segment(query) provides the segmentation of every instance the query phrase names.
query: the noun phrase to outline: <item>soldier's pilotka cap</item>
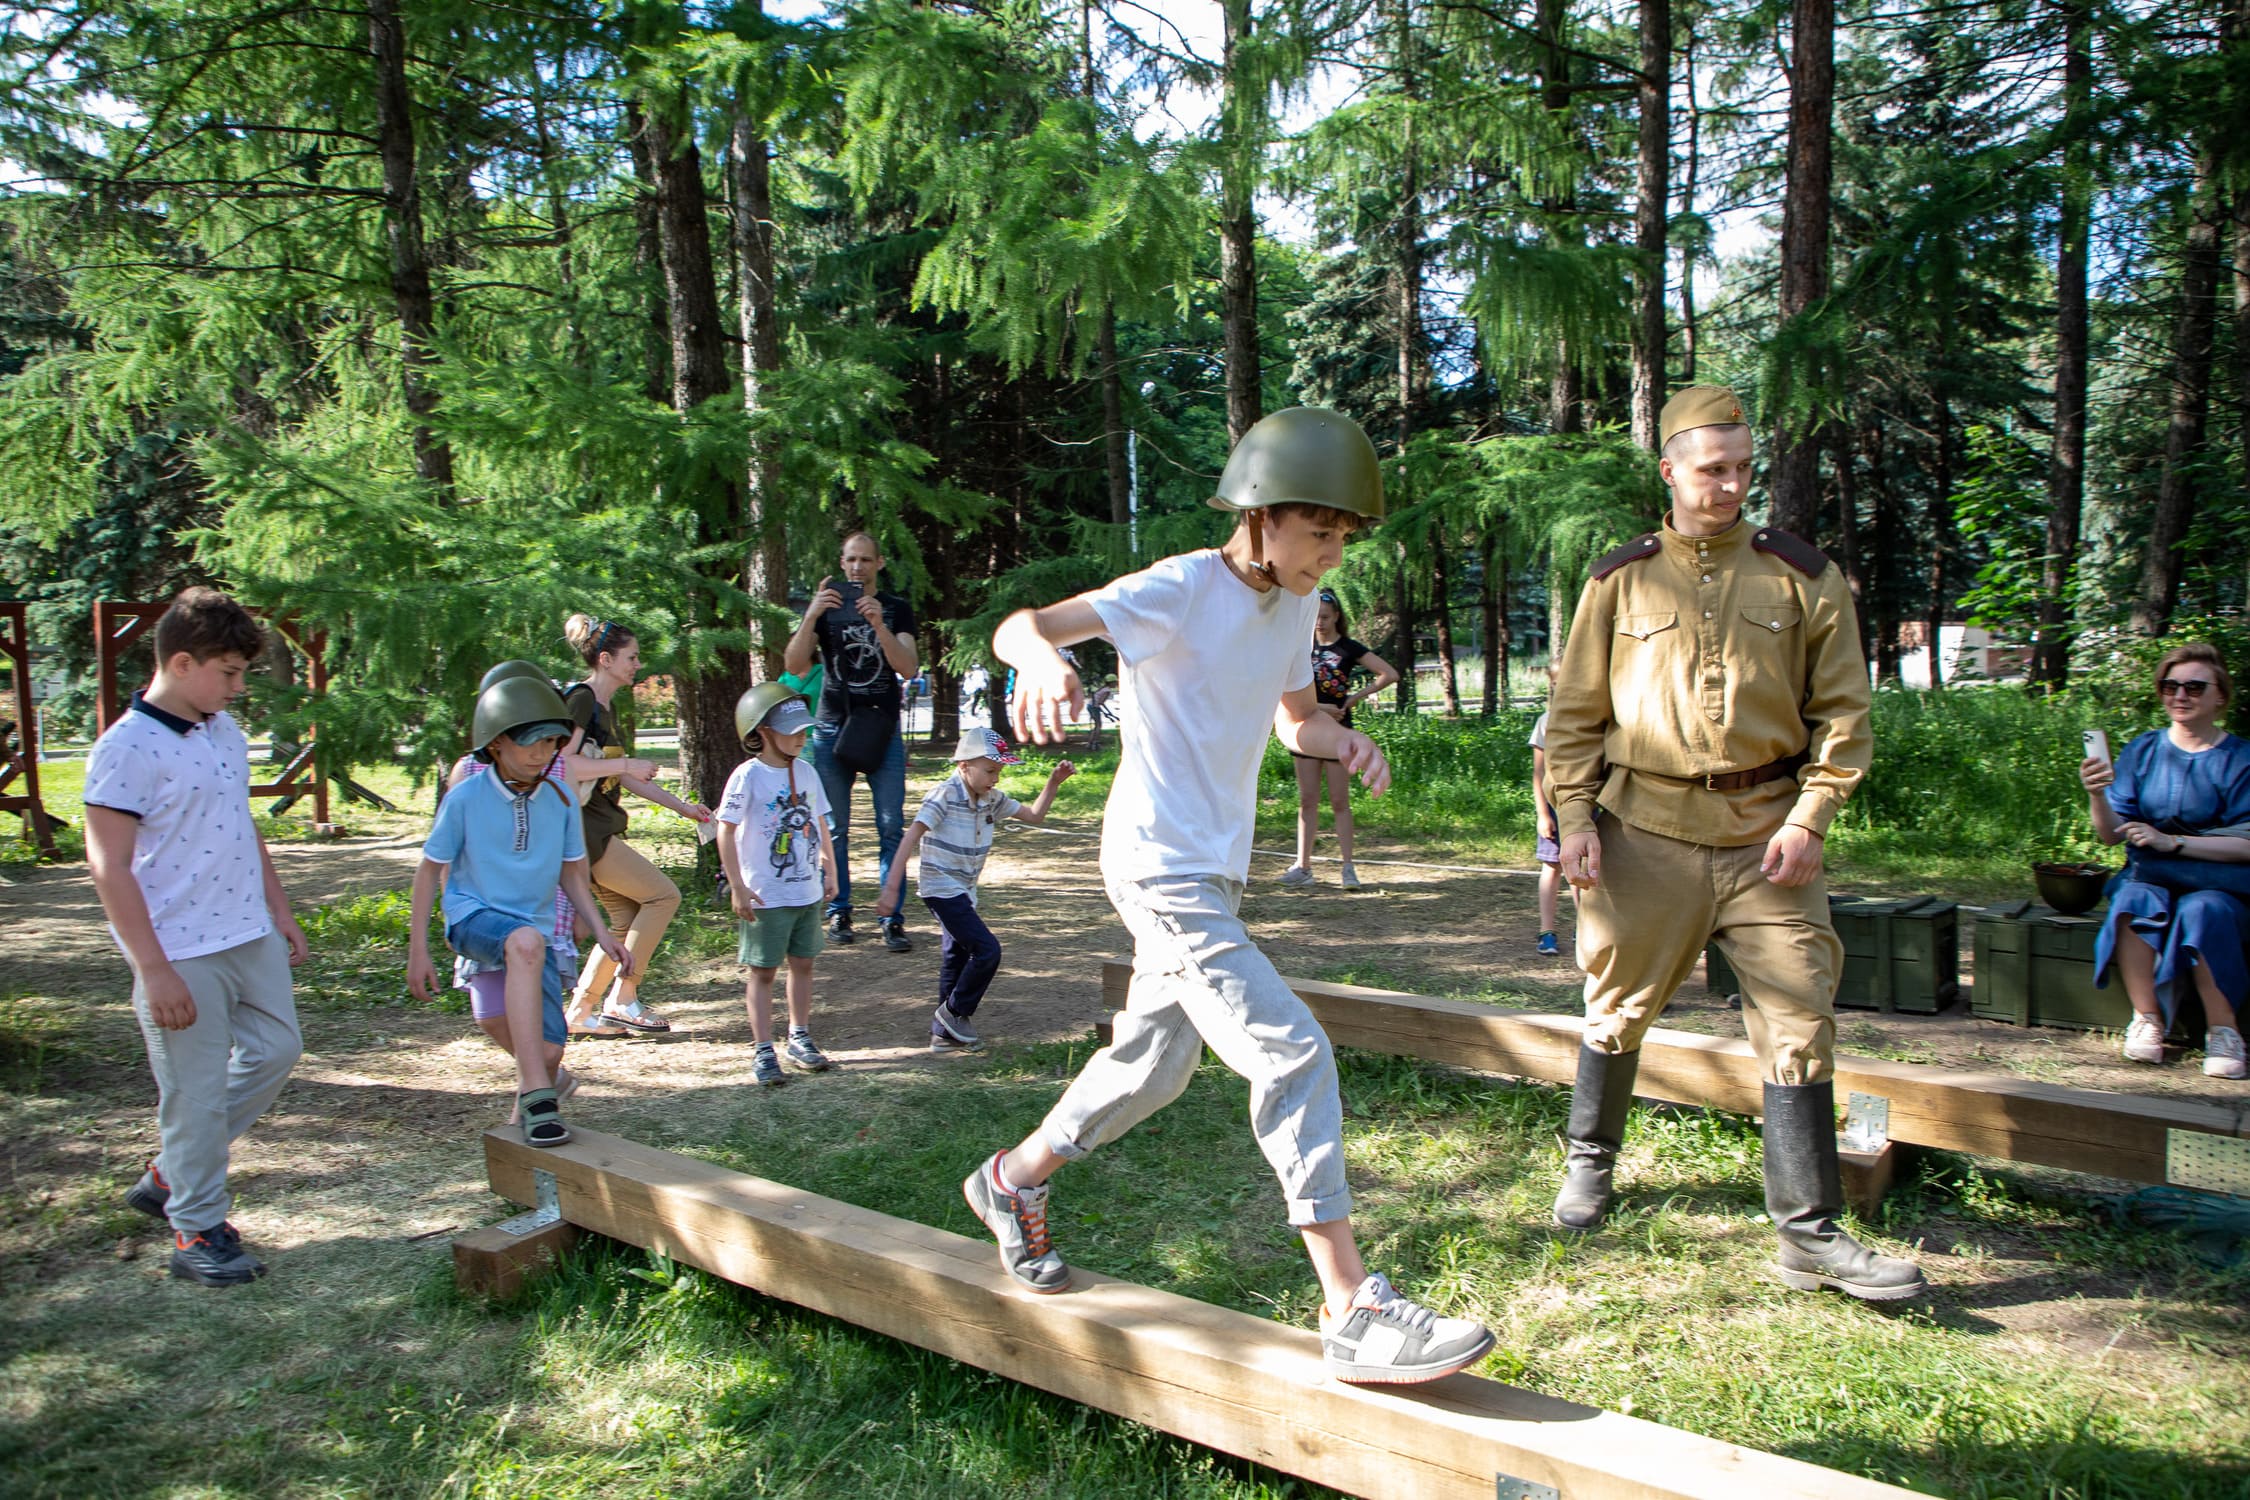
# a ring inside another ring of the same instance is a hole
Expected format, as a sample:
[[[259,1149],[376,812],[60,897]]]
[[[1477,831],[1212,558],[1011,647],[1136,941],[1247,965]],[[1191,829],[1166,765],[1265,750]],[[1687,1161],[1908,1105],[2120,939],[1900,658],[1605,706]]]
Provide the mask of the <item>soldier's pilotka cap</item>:
[[[1681,389],[1667,401],[1661,412],[1659,446],[1667,444],[1676,433],[1704,426],[1746,424],[1747,419],[1739,399],[1729,387],[1696,385]]]

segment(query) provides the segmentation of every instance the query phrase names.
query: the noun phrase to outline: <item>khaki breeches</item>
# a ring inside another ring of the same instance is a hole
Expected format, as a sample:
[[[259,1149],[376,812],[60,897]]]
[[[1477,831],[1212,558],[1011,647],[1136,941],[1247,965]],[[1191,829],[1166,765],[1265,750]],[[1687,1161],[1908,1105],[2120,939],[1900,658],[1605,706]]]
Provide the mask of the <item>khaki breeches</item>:
[[[631,984],[636,987],[647,978],[650,961],[681,902],[681,893],[672,880],[620,837],[610,839],[601,860],[591,867],[590,879],[612,927],[634,957]],[[615,977],[616,965],[597,947],[590,950],[590,957],[576,993],[591,1000],[601,999]]]
[[[1603,811],[1596,824],[1601,846],[1601,884],[1578,893],[1577,949],[1586,980],[1586,1046],[1612,1055],[1632,1052],[1692,971],[1706,943],[1714,941],[1740,978],[1745,1026],[1767,1082],[1789,1085],[1816,1083],[1832,1076],[1835,992],[1844,954],[1830,919],[1824,876],[1796,889],[1776,886],[1760,872],[1766,846],[1716,847],[1694,844],[1634,827]]]

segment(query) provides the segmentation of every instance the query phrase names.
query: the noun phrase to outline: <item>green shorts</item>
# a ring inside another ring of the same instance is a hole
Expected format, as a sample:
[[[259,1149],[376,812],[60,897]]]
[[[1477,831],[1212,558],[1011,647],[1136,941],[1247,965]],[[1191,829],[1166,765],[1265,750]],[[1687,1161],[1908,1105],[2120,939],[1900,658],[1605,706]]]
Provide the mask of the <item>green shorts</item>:
[[[811,959],[819,954],[825,945],[820,902],[800,906],[759,908],[756,917],[739,921],[738,961],[755,968],[778,968],[787,957]]]

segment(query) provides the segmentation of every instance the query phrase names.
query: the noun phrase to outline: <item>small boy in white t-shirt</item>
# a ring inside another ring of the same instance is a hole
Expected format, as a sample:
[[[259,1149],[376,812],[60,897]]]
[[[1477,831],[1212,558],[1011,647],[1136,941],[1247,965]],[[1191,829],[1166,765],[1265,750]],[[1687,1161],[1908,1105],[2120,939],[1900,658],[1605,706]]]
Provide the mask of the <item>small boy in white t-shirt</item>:
[[[244,1284],[266,1273],[229,1222],[229,1149],[277,1097],[302,1051],[290,970],[308,950],[251,813],[248,741],[225,708],[244,691],[246,670],[264,648],[264,633],[247,610],[215,590],[198,587],[182,592],[154,625],[155,678],[94,744],[84,782],[88,864],[113,937],[133,968],[132,1001],[158,1088],[159,1153],[125,1199],[130,1207],[169,1222],[174,1236],[171,1275],[215,1287]]]
[[[1002,767],[1020,762],[1000,735],[985,727],[966,729],[952,754],[956,771],[926,797],[894,857],[877,906],[878,919],[894,915],[900,902],[906,865],[919,854],[918,894],[941,926],[942,947],[937,1006],[930,1026],[930,1050],[936,1054],[958,1053],[982,1045],[970,1021],[999,969],[1003,950],[977,910],[977,888],[998,827],[1011,818],[1033,825],[1043,824],[1061,783],[1076,772],[1070,760],[1057,761],[1036,799],[1028,806],[998,789]]]
[[[1320,578],[1337,565],[1350,531],[1384,512],[1375,451],[1358,426],[1333,411],[1296,407],[1261,420],[1235,447],[1211,504],[1239,516],[1223,548],[1176,556],[1058,605],[1011,614],[995,635],[995,651],[1018,669],[1013,723],[1027,740],[1059,743],[1083,689],[1062,648],[1101,635],[1114,643],[1134,705],[1104,820],[1101,866],[1108,895],[1135,942],[1133,984],[1109,1045],[1095,1054],[1035,1132],[970,1173],[963,1194],[999,1242],[1002,1264],[1026,1291],[1060,1292],[1071,1274],[1047,1234],[1047,1180],[1066,1162],[1123,1133],[1186,1089],[1206,1045],[1250,1083],[1254,1134],[1283,1187],[1289,1222],[1300,1230],[1326,1297],[1319,1321],[1329,1372],[1346,1382],[1407,1383],[1436,1379],[1477,1361],[1494,1342],[1482,1324],[1435,1315],[1366,1270],[1350,1226],[1339,1085],[1331,1045],[1312,1014],[1251,941],[1238,915],[1251,849],[1259,768],[1269,731],[1294,752],[1339,762],[1377,795],[1389,785],[1389,765],[1373,740],[1318,710],[1308,651]]]
[[[778,1086],[786,1081],[772,1041],[772,992],[777,970],[786,963],[790,1031],[783,1054],[792,1065],[816,1073],[832,1065],[813,1041],[809,1029],[813,962],[824,946],[821,907],[837,893],[837,871],[822,782],[798,761],[813,721],[807,701],[781,683],[764,683],[744,692],[736,708],[736,727],[753,754],[730,775],[716,817],[722,828],[718,842],[733,907],[739,919],[739,960],[750,968],[745,1001],[756,1047],[753,1078],[760,1086]]]

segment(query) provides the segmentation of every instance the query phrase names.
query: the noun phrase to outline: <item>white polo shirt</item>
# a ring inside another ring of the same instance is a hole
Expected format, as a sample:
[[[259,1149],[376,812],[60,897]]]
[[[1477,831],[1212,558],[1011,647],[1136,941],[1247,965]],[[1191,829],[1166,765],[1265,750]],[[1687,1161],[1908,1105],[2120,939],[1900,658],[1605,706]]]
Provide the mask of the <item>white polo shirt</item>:
[[[264,937],[274,927],[264,894],[262,863],[248,793],[251,782],[247,740],[232,717],[223,711],[198,724],[171,714],[135,695],[130,709],[102,734],[89,756],[83,802],[130,815],[138,821],[132,867],[165,957],[174,961],[221,952]]]

